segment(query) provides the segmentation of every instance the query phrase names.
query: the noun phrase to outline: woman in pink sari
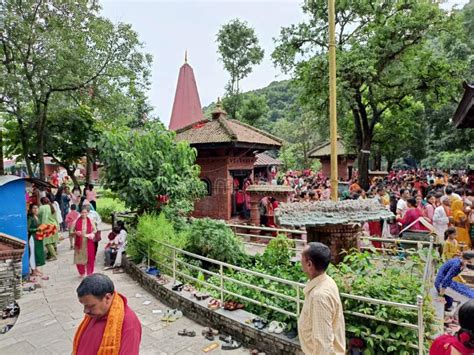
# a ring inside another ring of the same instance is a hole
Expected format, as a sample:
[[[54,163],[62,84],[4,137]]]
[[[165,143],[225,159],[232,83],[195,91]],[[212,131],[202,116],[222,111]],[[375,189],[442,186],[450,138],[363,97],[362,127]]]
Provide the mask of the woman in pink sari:
[[[411,198],[407,200],[407,205],[408,209],[406,211],[404,217],[398,220],[402,225],[402,230],[409,226],[408,230],[415,231],[424,231],[428,229],[425,226],[417,220],[420,218],[424,218],[423,214],[417,206],[416,198]]]
[[[87,270],[87,275],[94,274],[95,254],[95,246],[93,241],[96,230],[93,222],[88,217],[88,211],[84,208],[81,212],[81,216],[76,220],[74,228],[74,235],[75,239],[74,244],[74,263],[76,266],[81,278],[83,278]]]

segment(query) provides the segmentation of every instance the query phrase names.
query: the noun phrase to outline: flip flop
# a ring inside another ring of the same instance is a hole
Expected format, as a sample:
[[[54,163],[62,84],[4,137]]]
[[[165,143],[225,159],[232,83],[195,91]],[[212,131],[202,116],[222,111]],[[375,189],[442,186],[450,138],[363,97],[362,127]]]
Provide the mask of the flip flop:
[[[183,316],[183,313],[180,311],[176,309],[173,309],[170,316],[168,319],[169,322],[173,322],[179,319]]]
[[[184,289],[184,284],[179,282],[177,283],[172,286],[172,290],[175,291],[182,291],[183,287]]]
[[[213,335],[218,335],[219,333],[219,331],[210,327],[205,327],[202,331],[202,335],[210,334]]]
[[[209,295],[205,293],[196,293],[195,295],[194,293],[195,298],[200,301],[205,300],[205,299],[209,298]]]
[[[286,328],[286,324],[282,322],[278,322],[277,325],[277,326],[274,331],[275,334],[281,334]]]
[[[215,299],[211,299],[208,304],[208,308],[212,310],[215,310],[220,308],[221,306],[221,304],[219,300]]]
[[[213,343],[208,346],[202,349],[203,352],[207,353],[213,350],[214,350],[219,347],[219,344],[217,343]]]
[[[269,325],[268,332],[272,333],[275,332],[275,331],[278,326],[278,322],[276,321],[271,321]]]
[[[178,331],[178,335],[183,336],[195,337],[196,335],[195,331],[187,331],[186,329],[182,329],[184,330]]]

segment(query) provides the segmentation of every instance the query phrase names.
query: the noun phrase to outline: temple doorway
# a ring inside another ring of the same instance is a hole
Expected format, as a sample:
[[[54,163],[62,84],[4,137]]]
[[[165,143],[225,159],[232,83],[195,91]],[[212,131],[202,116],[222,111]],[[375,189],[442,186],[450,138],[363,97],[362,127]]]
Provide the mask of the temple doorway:
[[[245,187],[247,181],[251,179],[252,175],[252,170],[241,169],[243,170],[228,170],[232,178],[233,188],[231,197],[232,209],[232,217],[239,216],[243,218],[248,218],[250,215],[250,210],[246,204],[246,194]]]

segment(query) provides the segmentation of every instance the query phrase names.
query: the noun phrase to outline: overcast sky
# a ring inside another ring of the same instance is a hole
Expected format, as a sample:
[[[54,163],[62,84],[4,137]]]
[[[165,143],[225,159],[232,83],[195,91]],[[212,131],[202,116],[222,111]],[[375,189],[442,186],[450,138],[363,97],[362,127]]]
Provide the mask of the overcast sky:
[[[215,40],[217,32],[222,25],[237,17],[246,21],[254,28],[262,46],[265,51],[265,58],[242,83],[243,91],[264,87],[274,80],[281,80],[287,78],[273,66],[270,55],[274,47],[273,38],[278,36],[281,27],[302,22],[301,0],[137,0],[102,0],[103,14],[115,22],[130,23],[145,45],[145,51],[153,55],[152,84],[149,99],[154,108],[154,112],[167,126],[170,118],[179,68],[184,62],[184,51],[188,50],[188,61],[194,70],[202,106],[207,105],[223,94],[228,77],[217,57]],[[447,4],[465,4],[469,0],[450,0]]]

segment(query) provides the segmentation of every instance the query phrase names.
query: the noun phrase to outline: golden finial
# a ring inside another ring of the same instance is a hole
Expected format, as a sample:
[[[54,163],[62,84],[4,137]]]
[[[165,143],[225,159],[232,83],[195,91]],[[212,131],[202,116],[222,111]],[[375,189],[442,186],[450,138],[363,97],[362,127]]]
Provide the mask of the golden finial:
[[[218,97],[217,101],[216,106],[221,107],[222,106],[221,103],[220,97]]]
[[[185,52],[185,63],[188,63],[188,59],[187,50]]]

